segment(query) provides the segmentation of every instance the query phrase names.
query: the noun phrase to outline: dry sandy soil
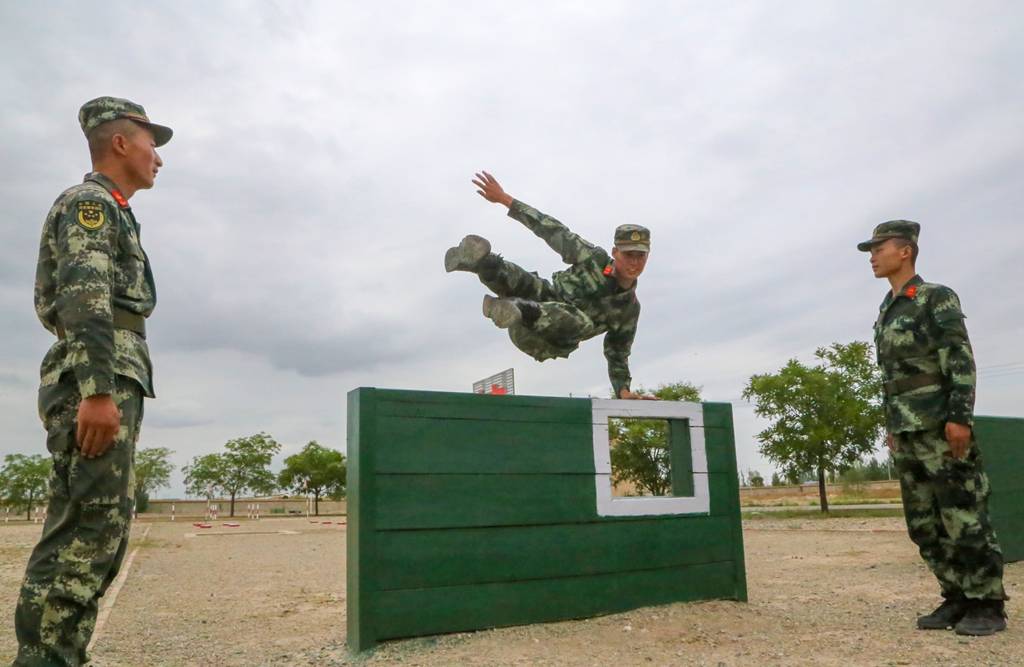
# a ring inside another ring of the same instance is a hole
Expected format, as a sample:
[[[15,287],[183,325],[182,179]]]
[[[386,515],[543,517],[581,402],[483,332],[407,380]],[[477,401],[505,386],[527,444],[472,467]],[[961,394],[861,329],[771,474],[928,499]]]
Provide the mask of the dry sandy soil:
[[[755,519],[744,524],[750,603],[718,602],[670,605],[592,619],[387,643],[370,655],[354,660],[345,652],[345,528],[281,518],[201,531],[184,522],[136,523],[133,533],[134,562],[107,620],[100,629],[93,655],[96,666],[199,665],[712,665],[1024,665],[1024,609],[1017,594],[1024,583],[1024,564],[1009,565],[1006,580],[1011,597],[1009,631],[990,638],[962,638],[951,632],[923,632],[913,629],[915,615],[929,611],[936,602],[936,588],[906,537],[900,519]],[[11,619],[24,564],[40,527],[0,523],[0,618]],[[0,634],[0,663],[8,664],[16,647],[10,620]]]

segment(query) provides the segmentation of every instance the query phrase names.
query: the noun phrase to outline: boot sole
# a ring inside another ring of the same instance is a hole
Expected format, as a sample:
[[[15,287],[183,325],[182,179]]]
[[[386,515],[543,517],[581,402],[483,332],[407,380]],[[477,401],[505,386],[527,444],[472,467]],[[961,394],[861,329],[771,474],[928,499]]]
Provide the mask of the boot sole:
[[[972,630],[960,628],[959,626],[955,628],[955,633],[964,636],[990,636],[999,632],[1007,630],[1005,622],[1001,625],[987,630]]]
[[[523,319],[520,310],[512,303],[506,300],[497,298],[486,294],[483,299],[482,308],[483,315],[493,321],[495,325],[505,330]]]
[[[491,252],[490,242],[482,237],[474,235],[467,235],[458,246],[450,248],[446,253],[444,262],[446,272],[451,272],[459,270],[472,271],[479,263],[485,257]]]

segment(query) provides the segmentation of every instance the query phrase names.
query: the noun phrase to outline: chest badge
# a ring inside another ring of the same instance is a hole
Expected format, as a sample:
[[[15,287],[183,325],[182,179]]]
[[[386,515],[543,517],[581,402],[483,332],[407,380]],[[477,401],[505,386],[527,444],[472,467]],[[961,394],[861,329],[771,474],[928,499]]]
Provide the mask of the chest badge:
[[[94,231],[100,228],[104,225],[106,218],[103,205],[97,202],[89,201],[82,201],[77,204],[77,213],[76,218],[79,225],[87,230]]]

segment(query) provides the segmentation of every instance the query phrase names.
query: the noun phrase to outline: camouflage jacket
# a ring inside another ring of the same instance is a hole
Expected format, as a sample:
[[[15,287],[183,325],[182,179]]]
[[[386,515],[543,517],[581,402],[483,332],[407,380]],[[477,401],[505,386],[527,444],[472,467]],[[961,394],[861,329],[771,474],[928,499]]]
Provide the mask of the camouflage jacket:
[[[958,297],[949,287],[925,282],[915,275],[894,298],[890,289],[881,305],[880,313],[874,327],[878,363],[882,371],[884,386],[884,402],[888,432],[893,433],[941,428],[947,421],[972,426],[975,395],[975,363]]]
[[[570,268],[555,273],[552,278],[553,288],[563,301],[580,309],[595,323],[589,331],[580,332],[580,341],[605,332],[604,352],[608,365],[608,373],[616,397],[623,388],[630,388],[631,379],[628,362],[640,312],[640,304],[636,296],[636,284],[624,290],[610,273],[613,261],[608,251],[581,238],[557,220],[515,199],[509,209],[508,215],[523,224],[552,248]]]
[[[84,182],[68,189],[59,196],[50,210],[43,227],[35,284],[35,308],[40,321],[50,332],[60,336],[44,357],[41,367],[41,385],[55,385],[65,373],[73,373],[82,397],[112,393],[116,374],[137,380],[147,396],[153,397],[151,360],[144,335],[114,325],[115,310],[148,318],[156,305],[156,292],[150,265],[139,239],[140,229],[127,202],[110,179],[99,173],[86,174]]]

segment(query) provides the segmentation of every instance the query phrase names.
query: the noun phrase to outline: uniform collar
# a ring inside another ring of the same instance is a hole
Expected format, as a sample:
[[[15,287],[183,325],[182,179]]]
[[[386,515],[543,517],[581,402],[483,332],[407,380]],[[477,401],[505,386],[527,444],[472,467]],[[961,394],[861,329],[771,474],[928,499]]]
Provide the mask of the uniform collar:
[[[912,298],[916,296],[918,289],[924,282],[919,274],[916,274],[904,284],[896,296],[899,297],[905,297]]]
[[[919,288],[924,282],[920,275],[916,274],[902,286],[899,293],[894,296],[891,289],[887,291],[886,295],[879,309],[884,312],[899,298],[904,297],[912,300],[917,294]]]
[[[92,181],[100,185],[108,191],[122,209],[126,209],[130,208],[128,201],[121,192],[115,183],[108,177],[100,172],[95,171],[86,174],[83,181],[84,182]]]

